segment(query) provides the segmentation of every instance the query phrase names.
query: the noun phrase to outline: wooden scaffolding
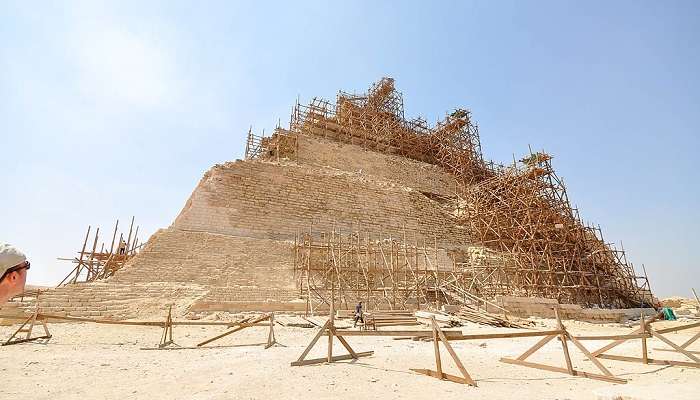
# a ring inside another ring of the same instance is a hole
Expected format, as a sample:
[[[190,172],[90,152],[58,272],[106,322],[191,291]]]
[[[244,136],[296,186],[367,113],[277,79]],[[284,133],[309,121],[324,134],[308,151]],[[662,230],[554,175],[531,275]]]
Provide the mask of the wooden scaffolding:
[[[550,156],[542,152],[533,153],[508,167],[483,159],[478,127],[467,110],[457,109],[431,128],[422,118],[407,120],[404,115],[403,96],[395,89],[393,78],[383,78],[362,95],[339,92],[335,104],[315,97],[308,105],[296,104],[291,115],[289,132],[277,132],[269,141],[260,141],[262,149],[250,154],[281,157],[280,143],[296,143],[294,135],[313,135],[360,146],[370,150],[396,155],[439,166],[455,176],[457,181],[454,197],[443,199],[452,205],[455,224],[467,227],[472,239],[463,245],[477,245],[487,249],[480,256],[458,259],[452,273],[457,287],[481,298],[492,298],[496,295],[539,296],[587,306],[614,307],[636,307],[653,305],[653,298],[647,276],[636,274],[624,251],[604,241],[600,228],[584,224],[575,208],[571,206],[562,179],[554,172]],[[370,286],[390,295],[389,303],[394,306],[393,293],[410,293],[418,304],[429,296],[417,287],[440,286],[432,282],[425,286],[420,279],[441,280],[419,272],[431,270],[418,268],[403,260],[407,276],[418,276],[393,285],[388,292],[382,282]],[[326,278],[337,283],[336,290],[347,292],[352,286],[346,284],[340,266],[336,272],[323,263],[319,271],[325,271]],[[359,282],[371,280],[366,267],[363,273],[360,260],[348,266]],[[392,272],[381,277],[394,276],[390,261],[376,268]],[[337,254],[336,245],[325,244],[327,254]],[[372,251],[368,243],[365,250],[358,248],[359,254]],[[315,285],[301,284],[309,292]],[[287,146],[289,155],[294,153],[294,146]],[[354,287],[356,294],[364,288]],[[249,134],[249,141],[257,140]]]
[[[427,305],[438,307],[443,304],[465,304],[478,308],[499,307],[471,293],[470,286],[473,281],[469,271],[462,270],[447,251],[439,247],[436,239],[429,241],[415,238],[412,242],[404,237],[400,239],[364,232],[342,233],[338,231],[326,232],[307,232],[296,235],[294,250],[295,258],[294,268],[296,281],[300,296],[307,300],[307,312],[334,307],[338,309],[352,309],[358,301],[364,301],[366,309],[387,309],[392,310],[417,309]]]
[[[449,114],[433,128],[429,127],[426,121],[420,117],[412,120],[405,120],[402,94],[396,90],[393,78],[383,78],[371,86],[366,94],[351,94],[339,91],[335,105],[323,99],[314,98],[309,105],[296,104],[292,112],[290,123],[290,131],[299,133],[316,135],[361,146],[368,149],[398,155],[412,159],[441,166],[457,177],[459,181],[467,183],[482,180],[489,171],[484,165],[477,125],[472,120],[469,110],[458,109]]]
[[[116,221],[109,249],[103,241],[98,249],[100,228],[96,229],[94,237],[90,242],[91,225],[87,230],[82,247],[77,257],[69,258],[58,258],[58,260],[69,261],[75,265],[71,271],[57,286],[93,281],[107,278],[113,275],[117,270],[121,269],[128,260],[136,254],[143,245],[138,242],[139,226],[134,231],[134,217],[132,217],[128,233],[119,233],[118,237],[119,220]],[[91,247],[87,247],[91,241]]]
[[[532,153],[518,163],[501,170],[490,178],[476,184],[463,187],[457,195],[457,222],[468,227],[474,243],[482,245],[500,254],[502,262],[477,263],[467,260],[460,264],[461,269],[471,271],[477,282],[472,288],[482,296],[492,297],[498,294],[555,298],[561,302],[604,307],[643,307],[653,304],[647,276],[636,276],[633,266],[627,261],[625,252],[604,241],[599,227],[595,228],[586,225],[581,221],[577,209],[571,207],[563,181],[554,172],[549,154]]]

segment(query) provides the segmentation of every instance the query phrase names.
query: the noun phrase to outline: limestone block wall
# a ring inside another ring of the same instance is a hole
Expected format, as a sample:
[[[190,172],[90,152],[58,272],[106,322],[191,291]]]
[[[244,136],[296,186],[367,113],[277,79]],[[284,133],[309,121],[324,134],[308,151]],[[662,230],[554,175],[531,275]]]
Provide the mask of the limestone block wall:
[[[456,183],[455,177],[436,165],[429,164],[397,156],[367,150],[357,145],[346,144],[341,142],[324,139],[317,136],[297,135],[297,147],[296,162],[304,164],[324,166],[345,171],[371,176],[377,179],[395,182],[401,185],[418,190],[446,196],[454,196]]]
[[[168,305],[175,303],[174,314],[179,315],[187,311],[190,304],[207,293],[208,289],[198,285],[147,283],[128,284],[102,281],[88,283],[74,284],[50,290],[41,294],[37,300],[41,313],[86,317],[123,319],[147,316],[163,316],[167,313]],[[29,305],[25,311],[34,311],[34,305]]]
[[[599,309],[583,308],[579,305],[575,304],[559,304],[556,299],[551,299],[535,297],[496,296],[496,302],[502,307],[508,310],[514,315],[524,317],[537,316],[535,317],[553,318],[555,314],[552,307],[558,308],[561,318],[598,323],[611,322],[623,322],[630,318],[639,317],[641,312],[646,316],[655,315],[656,311],[652,308],[638,309]],[[491,310],[497,312],[497,310]]]
[[[259,288],[232,286],[226,287],[213,287],[207,294],[197,301],[188,309],[192,312],[209,311],[228,311],[232,312],[243,311],[304,311],[306,306],[306,302],[299,298],[299,291],[295,289],[279,288],[275,287]]]
[[[168,306],[173,305],[173,316],[182,317],[194,312],[226,311],[230,312],[253,311],[304,311],[306,302],[299,299],[297,289],[273,287],[237,286],[220,287],[204,285],[168,282],[127,283],[110,280],[87,283],[73,284],[43,292],[39,298],[21,303],[13,302],[3,305],[0,311],[4,315],[17,316],[6,321],[0,319],[0,325],[4,323],[15,323],[35,310],[38,304],[41,313],[53,315],[115,319],[127,319],[132,318],[151,319],[163,317],[167,314]]]
[[[209,286],[237,286],[294,288],[293,265],[294,260],[292,243],[267,239],[240,237],[202,232],[191,232],[171,228],[160,230],[151,237],[143,250],[114,275],[112,282],[170,282],[191,283]]]
[[[215,166],[205,174],[173,225],[175,229],[254,237],[291,240],[297,230],[308,231],[312,222],[314,231],[330,231],[334,226],[348,229],[360,227],[364,230],[399,237],[406,231],[409,238],[414,235],[432,240],[436,236],[440,247],[469,242],[465,229],[456,225],[449,214],[435,201],[416,191],[396,183],[361,174],[292,163],[278,163],[258,161],[240,161]]]

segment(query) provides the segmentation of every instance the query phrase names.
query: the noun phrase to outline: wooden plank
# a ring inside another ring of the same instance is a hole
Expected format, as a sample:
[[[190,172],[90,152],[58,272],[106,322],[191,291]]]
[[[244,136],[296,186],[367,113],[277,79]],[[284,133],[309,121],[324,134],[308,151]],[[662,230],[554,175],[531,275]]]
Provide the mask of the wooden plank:
[[[568,346],[566,337],[563,333],[562,335],[559,335],[562,346],[563,352],[564,354],[568,372],[572,375],[574,375],[574,371],[570,356],[568,349]]]
[[[403,331],[399,330],[395,331],[370,331],[350,330],[336,329],[335,334],[343,336],[374,336],[397,337],[432,337],[432,331],[426,330],[409,330]],[[447,337],[451,339],[462,336],[461,331],[444,331]],[[324,332],[324,337],[329,333]]]
[[[614,341],[595,351],[591,352],[592,355],[596,357],[601,354],[615,347],[616,347],[630,339],[620,339]],[[659,318],[659,314],[655,315],[650,318],[645,320],[646,325],[650,324]],[[634,334],[644,333],[641,327],[629,333]]]
[[[678,352],[677,351],[673,349],[663,348],[655,348],[652,350],[659,351],[674,352]],[[694,354],[700,354],[700,351],[695,351],[687,350],[689,353]]]
[[[239,326],[228,331],[213,337],[202,342],[197,344],[198,347],[200,347],[229,335],[230,335],[243,329],[245,329],[245,327]]]
[[[357,353],[355,353],[355,352],[346,340],[341,336],[336,336],[341,343],[348,351],[353,357],[353,358],[357,359]]]
[[[373,321],[373,325],[378,328],[384,327],[397,326],[417,326],[421,324],[416,321],[408,322],[379,322]],[[368,322],[370,321],[369,319]]]
[[[475,381],[471,377],[447,339],[444,334],[439,327],[437,323],[433,318],[432,320],[434,329],[436,330],[447,350],[465,379],[473,386],[477,386]],[[435,342],[437,347],[437,342],[434,337]]]
[[[270,325],[267,323],[262,322],[258,323],[234,322],[194,322],[182,321],[178,322],[173,320],[172,325],[175,326],[221,326],[234,327],[238,326],[243,327],[251,327],[260,326],[267,327]]]
[[[64,316],[52,314],[39,313],[37,317],[39,319],[50,320],[60,320],[78,322],[86,322],[99,324],[118,325],[145,326],[163,327],[164,323],[163,321],[126,321],[112,320],[96,319],[84,317]],[[257,326],[269,326],[265,323],[259,323],[253,324],[237,322],[209,321],[172,321],[172,326],[225,326],[229,327],[238,326],[244,326],[248,327]],[[4,315],[0,314],[0,318],[9,318],[13,319],[24,318],[14,315]],[[248,321],[249,318],[243,319]]]
[[[543,338],[539,341],[533,346],[520,356],[516,360],[523,361],[557,336],[558,335],[550,335]]]
[[[297,362],[300,362],[304,360],[304,359],[308,354],[312,348],[320,338],[326,331],[330,324],[330,320],[328,320],[320,329],[304,351],[298,359]]]
[[[608,351],[615,347],[616,347],[630,339],[626,338],[622,338],[624,339],[618,339],[606,345],[599,349],[592,352],[591,353],[594,357],[598,357],[601,354]],[[634,331],[633,331],[631,335],[633,335],[643,333],[641,329],[642,328],[639,328]]]
[[[506,358],[501,358],[500,361],[505,363],[519,365],[532,368],[561,373],[569,374],[569,372],[566,368],[562,368],[548,365],[512,359]],[[596,374],[574,370],[572,375],[586,378],[616,383],[627,383],[627,380],[621,378]]]
[[[651,335],[647,333],[640,333],[636,334],[609,335],[585,336],[571,336],[580,341],[597,340],[622,340],[639,339],[645,337],[650,339]]]
[[[441,373],[441,374],[436,371],[431,370],[427,369],[417,369],[411,368],[410,370],[418,373],[426,375],[443,380],[447,380],[452,382],[470,385],[470,382],[463,378],[453,375],[445,373]]]
[[[437,330],[437,325],[432,318],[433,324],[433,330],[432,332],[433,336],[434,350],[436,364],[437,374],[441,380],[443,375],[442,369],[439,345]]]
[[[656,333],[662,334],[680,331],[697,327],[700,327],[700,322],[695,322],[697,323],[693,323],[685,325],[674,327],[672,327],[656,330]]]
[[[565,332],[559,335],[559,336],[564,354],[568,372],[572,375],[574,375],[574,371],[570,357],[568,349],[567,338],[567,333]],[[564,327],[561,321],[558,308],[555,307],[554,310],[558,328],[564,331]]]
[[[43,336],[35,337],[20,339],[16,339],[9,342],[5,342],[1,344],[0,345],[1,346],[7,346],[17,344],[34,341],[36,340],[43,339],[49,339],[53,336],[49,335],[45,335]]]
[[[569,334],[567,335],[575,346],[602,372],[608,376],[613,376],[613,374],[585,348],[581,342]]]
[[[242,324],[230,330],[214,337],[197,344],[198,347],[205,345],[209,343],[227,336],[244,329],[248,327]],[[262,321],[270,317],[268,314],[251,319],[249,323],[254,324]]]
[[[670,346],[677,351],[683,354],[690,359],[697,363],[700,363],[700,359],[691,353],[679,346],[674,343],[662,335],[658,333],[650,327],[649,328],[650,333],[656,338],[660,340]]]
[[[269,324],[268,338],[265,346],[265,350],[273,346],[276,342],[276,340],[274,332],[275,317],[274,313],[270,313]]]
[[[642,337],[641,342],[643,363],[648,365],[648,358],[647,339],[646,337]],[[644,315],[642,314],[640,322],[640,329],[645,332],[647,332],[647,326],[645,322]]]
[[[692,338],[680,345],[681,348],[685,349],[688,347],[698,339],[700,338],[700,332],[697,332]]]
[[[281,325],[285,327],[293,327],[312,328],[318,325],[313,324],[299,316],[288,316],[282,315],[277,317],[276,318],[276,322]]]
[[[320,358],[305,360],[301,360],[295,361],[290,363],[291,366],[301,366],[328,362],[327,357],[322,357],[324,358]],[[331,362],[353,359],[354,357],[350,354],[345,354],[347,355],[333,356]],[[369,351],[365,352],[356,353],[357,358],[364,357],[373,355],[374,351]]]
[[[552,330],[550,331],[541,331],[519,332],[498,333],[476,334],[462,335],[453,337],[449,336],[448,337],[451,341],[460,340],[473,340],[490,339],[511,338],[534,337],[554,335],[560,334],[564,332],[563,330]]]
[[[447,338],[452,341],[457,340],[474,340],[491,339],[510,338],[533,337],[556,335],[565,332],[561,330],[520,332],[497,333],[464,335],[459,331],[453,331],[443,330]],[[367,331],[339,330],[337,329],[335,333],[344,336],[381,336],[404,337],[432,337],[431,331],[422,330],[416,331]]]
[[[688,362],[683,361],[663,360],[648,358],[648,363],[655,365],[680,366],[695,368],[700,368],[700,363]],[[596,357],[600,358],[619,361],[636,362],[642,363],[643,359],[638,357],[621,356],[615,355],[605,354],[601,354]]]
[[[333,359],[332,352],[333,348],[334,326],[334,304],[332,300],[329,316],[328,334],[328,340],[327,362],[331,363]]]
[[[232,345],[216,346],[208,347],[186,346],[181,346],[174,344],[178,347],[141,347],[140,350],[209,350],[225,348],[242,347],[246,347],[265,346],[267,343],[252,343],[250,344],[240,344]]]

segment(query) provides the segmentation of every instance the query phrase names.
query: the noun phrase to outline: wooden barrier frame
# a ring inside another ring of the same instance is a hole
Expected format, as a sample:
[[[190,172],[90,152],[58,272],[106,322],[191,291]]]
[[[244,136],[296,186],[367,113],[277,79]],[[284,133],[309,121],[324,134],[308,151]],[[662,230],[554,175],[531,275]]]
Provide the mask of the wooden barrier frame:
[[[49,331],[46,322],[46,318],[39,313],[39,308],[37,307],[32,315],[24,321],[21,325],[1,346],[5,346],[29,342],[42,339],[46,339],[48,341],[52,336]],[[32,337],[33,330],[37,322],[42,325],[44,331],[44,335]],[[26,333],[25,338],[19,338],[20,333]]]
[[[451,346],[446,336],[437,323],[433,315],[431,317],[432,331],[436,365],[436,371],[428,369],[417,369],[411,368],[412,371],[437,378],[441,380],[448,380],[457,383],[467,384],[473,386],[477,386],[476,382],[472,379],[454,350]],[[461,377],[445,373],[442,370],[441,356],[440,353],[439,342],[442,342],[458,368],[462,375]]]
[[[449,342],[456,340],[474,340],[544,336],[543,339],[516,360],[501,359],[503,362],[551,371],[568,373],[572,375],[616,383],[626,383],[626,380],[613,376],[599,361],[594,358],[582,344],[567,332],[557,314],[558,330],[464,335],[456,331],[443,331],[432,317],[431,322],[433,330],[407,331],[371,331],[339,330],[334,327],[333,314],[332,309],[330,318],[317,333],[301,355],[296,361],[291,362],[291,366],[300,366],[352,359],[372,355],[373,351],[358,353],[353,350],[345,340],[343,336],[373,336],[414,337],[433,337],[434,347],[437,371],[426,369],[411,369],[412,371],[444,380],[476,386],[476,382],[469,374]],[[528,357],[557,336],[564,338],[563,343],[570,340],[602,371],[603,375],[574,370],[572,366],[567,347],[564,347],[567,364],[567,369],[523,361]],[[442,371],[442,363],[438,342],[442,342],[462,374],[462,377],[447,374]],[[307,355],[322,336],[329,336],[329,344],[327,357],[306,360]],[[337,337],[350,354],[333,356],[332,349],[333,337]]]
[[[59,320],[77,322],[84,322],[100,324],[117,325],[141,326],[164,327],[164,321],[126,321],[118,320],[96,319],[84,317],[66,316],[54,314],[48,314],[39,312],[36,319],[53,320]],[[228,327],[241,326],[267,326],[270,324],[264,323],[253,324],[247,323],[243,323],[239,321],[230,322],[220,321],[172,321],[172,326],[224,326]],[[0,314],[0,318],[5,318],[18,319],[18,316]]]
[[[235,322],[213,321],[174,321],[171,314],[172,306],[170,306],[165,321],[124,321],[97,319],[82,317],[65,316],[53,314],[44,314],[37,309],[12,335],[7,341],[0,345],[3,346],[23,343],[40,339],[49,339],[53,336],[49,332],[46,321],[57,320],[113,325],[163,327],[160,343],[157,347],[142,348],[142,350],[169,350],[198,348],[210,342],[248,327],[259,326],[269,327],[268,338],[265,346],[265,350],[277,344],[274,329],[274,313],[266,314],[257,318],[248,317]],[[173,326],[223,326],[234,329],[197,345],[197,347],[181,347],[173,342]],[[30,337],[33,329],[37,323],[43,326],[45,334],[37,337]],[[9,315],[0,315],[0,318],[8,318],[17,319],[17,316]],[[15,338],[21,333],[28,333],[24,339]],[[25,328],[28,323],[29,327]]]
[[[270,318],[268,319],[269,323],[269,329],[267,342],[263,349],[267,349],[271,347],[277,343],[274,330],[274,323],[275,325],[274,317],[274,313],[270,313]]]
[[[615,376],[598,361],[583,345],[576,337],[570,335],[562,323],[557,308],[555,308],[555,315],[557,322],[557,326],[560,333],[546,336],[544,337],[521,355],[515,359],[505,358],[501,358],[500,361],[507,363],[555,372],[559,372],[566,373],[570,375],[605,381],[616,383],[627,383],[627,380]],[[545,364],[529,362],[525,360],[556,337],[560,339],[566,363],[566,368],[557,367]],[[604,375],[581,371],[574,369],[570,356],[567,341],[571,341]]]
[[[163,331],[160,342],[158,346],[159,349],[163,349],[169,346],[175,346],[179,347],[173,340],[173,324],[171,312],[172,310],[172,305],[170,305],[168,309],[168,314],[166,318],[165,322],[163,326]]]
[[[603,337],[579,337],[578,340],[593,340],[603,338],[612,339],[613,341],[607,345],[593,352],[592,355],[597,358],[630,362],[639,362],[645,364],[677,366],[696,368],[700,368],[700,358],[694,355],[695,352],[688,351],[687,348],[689,346],[700,338],[700,332],[695,335],[680,346],[664,336],[663,334],[685,330],[697,327],[700,327],[700,322],[693,323],[681,326],[656,330],[650,325],[660,318],[660,314],[658,314],[646,320],[643,315],[640,321],[640,327],[626,335]],[[654,359],[648,357],[647,339],[652,337],[658,339],[673,348],[666,351],[674,351],[682,354],[692,361],[691,362],[670,360]],[[605,353],[610,350],[629,340],[641,339],[641,357],[636,357],[606,354]]]
[[[355,360],[361,357],[371,356],[374,352],[373,351],[363,352],[355,352],[345,339],[334,326],[334,311],[332,303],[328,321],[323,325],[296,361],[291,362],[291,366],[301,366],[322,363],[326,362],[331,363],[336,361],[352,359]],[[324,335],[328,335],[328,348],[327,357],[306,360],[306,357],[317,342]],[[344,355],[333,356],[333,338],[336,337],[349,353]],[[353,332],[376,333],[376,331],[355,331]]]
[[[201,347],[207,344],[252,326],[269,326],[269,329],[267,341],[265,345],[265,350],[277,344],[274,332],[274,313],[268,313],[254,318],[252,317],[247,317],[231,325],[237,325],[228,331],[197,344],[197,347]],[[260,324],[265,321],[269,322],[266,324]]]

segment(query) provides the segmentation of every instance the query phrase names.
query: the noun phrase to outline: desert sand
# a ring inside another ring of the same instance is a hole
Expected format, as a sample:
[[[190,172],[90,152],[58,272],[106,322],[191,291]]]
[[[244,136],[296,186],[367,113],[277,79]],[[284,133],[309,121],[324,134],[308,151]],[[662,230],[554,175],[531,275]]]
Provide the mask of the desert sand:
[[[380,337],[348,337],[355,351],[375,350],[373,356],[350,361],[291,368],[290,362],[297,359],[318,329],[276,326],[278,345],[266,350],[261,345],[267,339],[267,327],[252,327],[212,343],[209,348],[172,350],[143,350],[157,346],[162,330],[156,327],[115,326],[84,323],[51,323],[49,327],[53,336],[47,344],[27,343],[0,348],[1,399],[8,399],[176,399],[436,399],[697,399],[700,388],[700,369],[646,365],[607,360],[601,360],[615,375],[629,380],[629,384],[615,384],[501,363],[498,358],[517,356],[540,339],[534,338],[485,340],[453,342],[453,346],[479,387],[473,387],[439,380],[411,372],[409,368],[434,368],[433,343]],[[187,327],[175,326],[174,341],[185,348],[224,331],[224,327]],[[610,334],[627,332],[631,329],[620,325],[597,325],[565,320],[566,327],[574,334]],[[564,367],[561,344],[553,340],[531,359]],[[654,350],[666,346],[653,338],[649,343],[650,357],[683,360],[683,356],[673,352]],[[465,333],[505,332],[513,330],[471,324],[460,329]],[[578,369],[594,372],[593,364],[572,348],[572,359]],[[638,341],[620,346],[613,354],[638,355],[640,350]],[[671,340],[679,343],[695,334],[699,329],[667,334]],[[443,367],[446,373],[459,374],[443,348]],[[325,356],[326,341],[321,339],[309,356]],[[538,329],[555,326],[553,320],[537,320]],[[0,337],[7,338],[15,327],[0,327]],[[594,349],[606,342],[587,342],[589,349]],[[336,341],[335,354],[345,353]],[[678,322],[660,322],[655,326],[667,326]]]

